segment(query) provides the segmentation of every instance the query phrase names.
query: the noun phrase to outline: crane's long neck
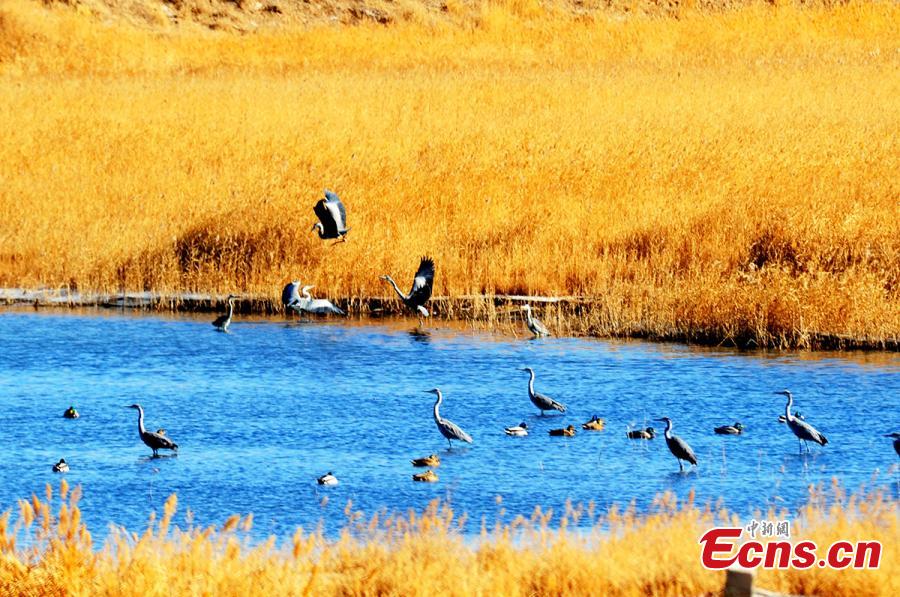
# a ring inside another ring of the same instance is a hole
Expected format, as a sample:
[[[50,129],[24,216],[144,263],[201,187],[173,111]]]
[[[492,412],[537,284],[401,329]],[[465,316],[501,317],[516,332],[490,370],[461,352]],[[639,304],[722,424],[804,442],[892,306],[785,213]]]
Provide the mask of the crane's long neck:
[[[392,286],[397,294],[402,300],[406,300],[408,298],[399,288],[393,279],[389,276],[385,276],[385,278]]]
[[[228,302],[228,317],[229,321],[232,318],[234,309],[234,299],[229,299]]]
[[[667,420],[666,423],[666,427],[664,433],[664,437],[665,435],[666,439],[671,439],[672,435],[671,432],[673,425],[671,420]]]
[[[142,436],[145,432],[144,421],[144,413],[143,409],[139,407],[138,409],[138,424],[139,432]]]
[[[534,319],[530,307],[527,307],[525,310],[526,315],[526,319],[529,325],[533,325]]]
[[[324,228],[322,224],[321,223],[317,223],[314,225],[314,229],[318,231],[317,232],[320,238],[324,238]]]
[[[535,394],[534,387],[535,374],[533,370],[529,370],[529,387],[528,385],[529,391],[529,393],[532,397]]]
[[[433,408],[433,412],[434,418],[436,422],[440,422],[441,419],[439,411],[439,407],[442,401],[442,395],[439,390],[437,393],[437,399],[435,403]]]
[[[792,421],[794,418],[791,413],[792,403],[793,399],[791,394],[787,392],[786,414],[785,416],[787,421]]]
[[[311,301],[312,299],[311,295],[309,291],[309,287],[304,287],[302,291],[303,295],[306,299]]]

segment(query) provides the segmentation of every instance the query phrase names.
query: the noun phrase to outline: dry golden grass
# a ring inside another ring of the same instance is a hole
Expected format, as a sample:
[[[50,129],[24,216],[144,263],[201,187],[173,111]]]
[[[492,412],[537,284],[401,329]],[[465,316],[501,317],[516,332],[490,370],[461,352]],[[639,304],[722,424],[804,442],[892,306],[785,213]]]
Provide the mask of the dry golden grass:
[[[559,312],[558,329],[574,332],[809,347],[846,337],[871,346],[897,345],[900,334],[900,61],[900,7],[894,2],[850,2],[804,8],[758,4],[732,10],[670,9],[674,17],[633,16],[611,9],[579,14],[560,4],[521,0],[447,3],[446,20],[432,10],[395,24],[268,29],[249,35],[103,24],[71,10],[49,10],[24,0],[7,0],[0,8],[0,258],[0,285],[120,290],[241,292],[276,297],[284,281],[299,277],[332,298],[386,296],[382,272],[408,281],[421,254],[432,254],[438,265],[436,295],[537,294],[589,297],[590,305]],[[337,191],[348,204],[350,242],[330,249],[310,232],[313,204],[324,186]]]
[[[56,499],[48,485],[46,499],[20,500],[18,520],[11,527],[9,512],[0,519],[0,586],[2,592],[33,595],[68,594],[142,595],[197,594],[234,595],[260,594],[527,595],[591,594],[596,595],[708,595],[721,591],[725,575],[701,568],[699,537],[718,522],[741,526],[739,518],[722,509],[699,508],[690,502],[680,504],[668,493],[657,498],[654,513],[643,515],[614,510],[599,517],[583,509],[571,509],[562,518],[538,511],[529,519],[484,529],[478,539],[463,539],[464,520],[435,502],[425,513],[365,519],[353,511],[338,539],[325,539],[321,533],[298,530],[287,546],[276,546],[274,538],[262,544],[250,544],[247,539],[253,518],[230,517],[220,528],[179,530],[172,523],[177,501],[172,495],[162,516],[141,535],[120,531],[97,550],[80,518],[77,488],[70,496],[65,480]],[[821,555],[834,540],[880,540],[884,546],[879,569],[862,571],[798,570],[760,572],[758,586],[794,594],[874,596],[898,594],[900,555],[895,544],[899,531],[897,502],[880,495],[834,499],[829,507],[819,494],[791,525],[792,540],[810,539],[818,543]],[[26,547],[17,547],[17,538],[27,534],[32,542]],[[583,532],[573,533],[566,527],[579,522]]]

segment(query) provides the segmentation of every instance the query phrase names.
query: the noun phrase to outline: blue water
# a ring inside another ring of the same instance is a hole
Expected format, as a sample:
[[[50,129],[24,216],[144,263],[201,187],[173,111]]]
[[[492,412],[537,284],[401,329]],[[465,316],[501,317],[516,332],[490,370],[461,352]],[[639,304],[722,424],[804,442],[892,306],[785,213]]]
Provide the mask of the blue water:
[[[139,531],[172,492],[179,496],[178,522],[185,526],[188,508],[195,525],[220,524],[232,513],[254,513],[254,535],[287,537],[300,525],[308,529],[322,523],[330,533],[343,526],[347,501],[363,512],[421,510],[434,497],[449,501],[456,511],[467,513],[476,532],[480,522],[531,514],[536,506],[562,513],[566,500],[604,508],[614,503],[648,509],[656,494],[669,490],[684,498],[693,490],[699,503],[719,500],[741,515],[770,506],[797,508],[806,500],[809,486],[838,479],[846,489],[882,486],[897,495],[897,456],[885,434],[900,428],[900,356],[882,353],[746,353],[663,344],[554,338],[532,341],[460,329],[436,328],[426,337],[411,335],[412,321],[347,325],[342,322],[298,323],[275,319],[236,320],[228,334],[216,332],[205,317],[7,310],[0,315],[0,508],[13,508],[17,500],[60,480],[50,466],[63,456],[72,466],[66,480],[83,487],[82,513],[95,538],[107,535],[111,523]],[[699,471],[681,475],[661,436],[647,443],[624,438],[628,426],[643,427],[660,415],[674,418],[675,432],[691,444],[699,457]],[[796,438],[777,420],[785,401],[772,391],[793,389],[797,408],[831,440],[800,457]],[[152,459],[137,435],[137,412],[123,407],[136,401],[146,408],[148,429],[163,427],[181,447],[177,457]],[[470,432],[476,443],[450,451],[432,421],[433,396],[424,392],[436,386],[444,391],[443,415]],[[569,405],[569,412],[541,417],[528,400],[526,365],[537,370],[537,389]],[[439,483],[412,483],[410,458],[440,453]],[[546,430],[584,422],[595,413],[606,420],[605,432],[579,432],[575,438],[549,437]],[[747,427],[744,437],[716,437],[712,428],[739,420]],[[502,428],[526,421],[533,432],[526,438],[506,437]],[[318,488],[314,479],[330,470],[341,480],[338,487]],[[65,420],[60,416],[71,403],[82,413],[79,420]]]

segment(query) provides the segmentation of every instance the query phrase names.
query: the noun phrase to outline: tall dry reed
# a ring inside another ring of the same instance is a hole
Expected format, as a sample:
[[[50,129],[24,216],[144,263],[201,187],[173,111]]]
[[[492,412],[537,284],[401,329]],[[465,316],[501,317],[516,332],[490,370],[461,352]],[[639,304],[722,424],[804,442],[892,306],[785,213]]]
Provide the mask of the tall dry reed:
[[[473,294],[577,295],[592,300],[559,328],[596,334],[641,335],[781,346],[815,346],[821,338],[853,338],[874,346],[896,343],[900,334],[900,162],[898,138],[900,76],[899,7],[893,2],[824,3],[810,8],[755,3],[728,11],[683,7],[670,17],[647,17],[608,9],[579,14],[558,3],[487,2],[448,21],[413,19],[395,24],[268,29],[249,35],[98,24],[94,18],[21,0],[7,0],[0,8],[0,257],[0,285],[171,291],[245,292],[276,297],[283,282],[299,277],[332,298],[388,295],[381,273],[409,280],[421,254],[432,254],[438,265],[436,294],[454,297]],[[311,233],[312,206],[325,186],[339,192],[349,208],[350,242],[330,249]]]
[[[20,500],[17,521],[11,525],[9,512],[0,519],[0,591],[32,595],[293,594],[512,595],[550,594],[659,595],[715,594],[723,587],[724,575],[701,567],[699,537],[716,523],[742,524],[738,517],[720,508],[699,508],[690,501],[679,504],[670,493],[658,496],[652,513],[637,516],[630,508],[597,515],[589,509],[571,508],[562,516],[536,510],[532,517],[482,530],[480,536],[464,538],[465,520],[435,501],[424,513],[366,518],[350,510],[347,526],[335,540],[299,528],[288,545],[277,545],[274,538],[262,543],[248,542],[253,517],[232,516],[220,528],[180,529],[173,525],[177,499],[171,495],[159,520],[152,516],[144,533],[116,532],[101,547],[94,544],[80,517],[78,488],[72,494],[64,480],[57,498],[48,485],[46,499]],[[821,494],[813,498],[792,525],[792,540],[813,539],[823,548],[836,540],[879,540],[885,545],[878,570],[840,571],[818,569],[760,573],[759,586],[802,595],[892,595],[900,588],[896,574],[900,556],[894,545],[899,531],[897,502],[878,493],[864,497],[830,496],[826,501]],[[16,541],[25,534],[31,539],[26,547]]]

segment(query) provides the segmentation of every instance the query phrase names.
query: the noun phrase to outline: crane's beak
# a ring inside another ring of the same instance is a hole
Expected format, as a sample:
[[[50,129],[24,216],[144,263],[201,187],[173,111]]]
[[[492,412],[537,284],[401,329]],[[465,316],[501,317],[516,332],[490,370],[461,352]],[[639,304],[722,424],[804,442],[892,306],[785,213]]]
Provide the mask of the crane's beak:
[[[661,418],[656,418],[658,419],[654,419],[655,421],[662,422],[666,422],[665,419]]]

